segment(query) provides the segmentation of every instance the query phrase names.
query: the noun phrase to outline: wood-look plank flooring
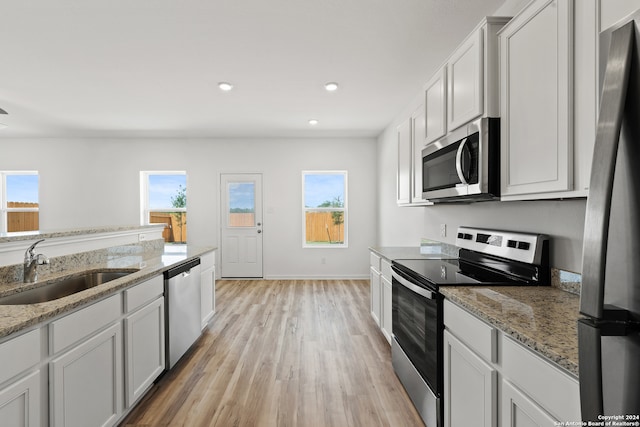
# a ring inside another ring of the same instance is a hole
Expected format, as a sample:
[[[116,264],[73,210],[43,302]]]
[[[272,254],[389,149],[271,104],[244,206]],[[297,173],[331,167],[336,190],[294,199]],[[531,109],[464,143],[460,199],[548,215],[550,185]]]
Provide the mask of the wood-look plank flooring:
[[[122,423],[121,427],[162,426],[238,426],[340,426],[423,426],[421,419],[393,371],[389,346],[369,313],[369,280],[221,280],[216,283],[216,312],[213,322],[196,344],[171,371],[164,375]]]

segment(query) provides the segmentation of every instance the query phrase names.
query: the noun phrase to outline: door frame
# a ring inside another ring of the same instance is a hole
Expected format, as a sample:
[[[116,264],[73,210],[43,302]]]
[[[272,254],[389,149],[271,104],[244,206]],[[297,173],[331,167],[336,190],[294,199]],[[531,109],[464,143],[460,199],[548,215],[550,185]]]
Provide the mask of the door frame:
[[[220,172],[219,179],[219,226],[220,236],[219,240],[220,244],[220,267],[219,269],[221,278],[249,278],[260,279],[264,277],[264,236],[263,231],[264,201],[264,174],[261,172],[230,172]],[[256,226],[250,228],[260,234],[258,253],[259,263],[259,273],[244,275],[233,273],[225,273],[225,230],[227,222],[227,188],[226,184],[230,178],[232,181],[234,177],[243,177],[241,176],[255,177],[259,184],[255,194],[255,220]]]

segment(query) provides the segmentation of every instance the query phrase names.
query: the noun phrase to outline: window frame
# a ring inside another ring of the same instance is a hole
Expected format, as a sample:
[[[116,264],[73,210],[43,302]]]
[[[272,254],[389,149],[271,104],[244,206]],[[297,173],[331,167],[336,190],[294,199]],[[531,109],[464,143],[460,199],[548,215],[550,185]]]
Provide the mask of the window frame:
[[[0,189],[0,232],[4,233],[8,233],[8,214],[12,212],[40,212],[39,205],[40,207],[40,179],[39,172],[35,170],[24,170],[22,171],[0,171],[1,188]],[[7,177],[13,175],[33,175],[38,176],[38,207],[30,208],[8,208],[7,185]],[[40,224],[38,219],[38,228],[34,230],[11,232],[12,233],[16,233],[36,231],[40,231]]]
[[[187,190],[188,192],[188,173],[184,170],[157,171],[140,171],[140,225],[151,225],[154,223],[150,223],[150,214],[154,212],[167,213],[186,213],[188,205],[184,208],[175,208],[171,207],[163,208],[150,208],[149,203],[149,177],[153,175],[184,175]]]
[[[301,193],[302,197],[301,203],[302,209],[302,248],[321,249],[333,248],[338,249],[348,248],[348,170],[303,170],[301,175],[302,189]],[[344,199],[342,208],[332,207],[320,208],[322,207],[305,207],[305,178],[309,175],[342,175],[344,179]],[[334,212],[337,211],[343,211],[343,243],[323,243],[307,244],[306,227],[307,212]]]

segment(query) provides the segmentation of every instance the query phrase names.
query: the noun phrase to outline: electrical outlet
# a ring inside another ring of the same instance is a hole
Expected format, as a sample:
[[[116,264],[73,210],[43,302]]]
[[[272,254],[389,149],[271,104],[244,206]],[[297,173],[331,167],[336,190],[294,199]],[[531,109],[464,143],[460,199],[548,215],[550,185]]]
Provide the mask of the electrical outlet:
[[[446,224],[440,224],[440,236],[442,237],[446,237]]]
[[[145,235],[147,234],[141,233],[138,236],[139,243],[140,242],[145,241],[147,236]]]

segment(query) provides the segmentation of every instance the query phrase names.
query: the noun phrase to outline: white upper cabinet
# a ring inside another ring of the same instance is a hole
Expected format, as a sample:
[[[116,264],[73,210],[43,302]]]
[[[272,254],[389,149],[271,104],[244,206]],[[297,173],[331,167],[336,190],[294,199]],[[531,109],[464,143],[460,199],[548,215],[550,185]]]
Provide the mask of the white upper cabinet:
[[[425,128],[424,143],[430,143],[442,137],[446,134],[447,125],[446,114],[446,85],[447,69],[444,65],[429,81],[424,87],[425,97]]]
[[[414,112],[411,117],[412,135],[412,157],[413,161],[412,170],[412,188],[411,205],[423,205],[428,202],[422,197],[422,150],[427,144],[425,137],[425,130],[426,126],[425,119],[425,109],[424,105],[420,105]]]
[[[425,122],[424,143],[428,144],[440,139],[448,133],[480,117],[499,117],[499,78],[498,74],[499,58],[497,32],[512,18],[506,17],[486,17],[455,50],[448,59],[428,81],[424,87],[424,104]]]
[[[501,66],[500,94],[501,120],[501,194],[504,200],[509,196],[550,192],[561,192],[571,190],[573,183],[573,102],[572,68],[573,64],[573,0],[534,0],[500,32]]]
[[[499,117],[499,57],[497,33],[510,19],[505,17],[488,17],[480,23],[452,54],[445,65],[446,69],[446,97],[447,125],[446,132],[450,132],[462,126],[479,117]],[[427,110],[427,122],[430,115]]]
[[[453,130],[481,115],[483,110],[483,30],[482,27],[470,35],[461,46],[457,48],[449,60],[447,68],[447,100],[447,120],[449,129]]]
[[[397,162],[397,203],[401,205],[411,204],[411,180],[412,160],[411,156],[412,152],[411,124],[411,120],[408,118],[397,127],[397,153],[398,157]]]

